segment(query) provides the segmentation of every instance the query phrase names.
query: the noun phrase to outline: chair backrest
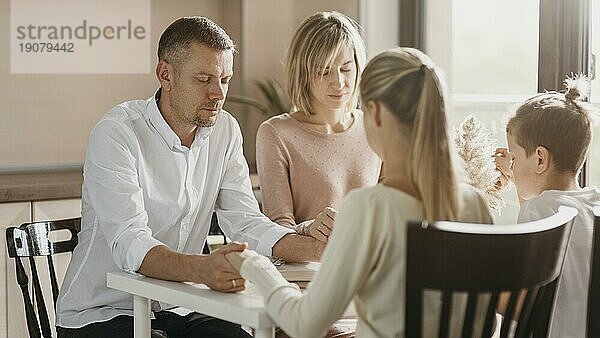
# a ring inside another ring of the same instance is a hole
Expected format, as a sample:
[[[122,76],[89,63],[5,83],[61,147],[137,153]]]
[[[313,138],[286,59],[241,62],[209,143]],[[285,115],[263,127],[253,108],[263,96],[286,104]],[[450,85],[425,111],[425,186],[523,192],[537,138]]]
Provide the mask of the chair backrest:
[[[590,276],[587,313],[587,337],[600,337],[600,207],[596,207],[593,209],[594,217],[593,235],[592,246],[592,250],[590,264]]]
[[[216,212],[213,212],[211,219],[211,222],[208,235],[218,235],[223,237],[223,245],[227,244],[227,238],[223,232],[222,231],[218,223],[218,220]],[[206,239],[203,248],[203,254],[210,254],[211,252],[211,248],[207,240]]]
[[[408,222],[407,249],[405,320],[407,337],[422,337],[424,317],[432,314],[423,314],[425,290],[440,292],[442,302],[438,327],[438,337],[450,337],[451,323],[462,320],[462,337],[473,337],[476,328],[482,329],[481,337],[490,337],[494,329],[496,308],[501,294],[511,293],[501,330],[501,337],[508,337],[511,320],[514,316],[519,297],[525,290],[526,296],[519,316],[515,337],[546,337],[558,278],[561,272],[573,220],[577,213],[577,209],[560,207],[558,213],[548,218],[533,222],[509,225],[476,224],[453,222]],[[466,304],[459,310],[459,306],[453,308],[453,300],[458,295],[466,295]],[[484,316],[475,316],[484,311]]]
[[[78,242],[77,233],[81,230],[80,218],[63,220],[29,223],[25,223],[18,227],[10,227],[6,229],[6,238],[9,257],[14,258],[17,281],[22,291],[29,334],[30,337],[51,337],[52,333],[46,306],[34,257],[39,256],[47,256],[53,299],[55,309],[58,293],[58,284],[52,255],[60,253],[73,251]],[[20,257],[28,257],[33,285],[33,289],[37,310],[37,318],[29,292],[29,279]],[[50,231],[68,230],[71,234],[71,239],[64,241],[50,241]]]

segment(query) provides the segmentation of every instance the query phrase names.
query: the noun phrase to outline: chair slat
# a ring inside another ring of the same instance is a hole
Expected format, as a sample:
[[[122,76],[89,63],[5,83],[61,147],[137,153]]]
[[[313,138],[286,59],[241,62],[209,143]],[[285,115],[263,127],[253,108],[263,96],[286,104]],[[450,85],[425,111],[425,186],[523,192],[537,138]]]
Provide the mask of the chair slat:
[[[29,257],[29,261],[30,265],[33,282],[34,294],[37,311],[43,337],[51,338],[52,336],[47,312],[46,305],[40,283],[36,265],[34,257]]]
[[[489,338],[494,329],[496,309],[498,305],[499,296],[499,292],[492,292],[486,313],[486,317],[482,334],[482,338]]]
[[[447,338],[449,335],[449,330],[450,326],[449,323],[450,315],[450,311],[452,307],[452,291],[448,290],[444,290],[442,300],[442,312],[440,318],[438,336],[441,338]]]
[[[516,311],[516,305],[519,293],[517,290],[512,290],[510,293],[510,297],[505,313],[501,328],[500,337],[508,337],[509,330]]]
[[[525,299],[522,306],[518,321],[519,325],[515,333],[516,337],[522,336],[531,329],[531,313],[533,309],[534,301],[535,297],[537,294],[538,289],[536,288],[526,292]]]
[[[28,278],[22,263],[20,257],[15,257],[15,265],[17,280],[21,290],[24,302],[28,331],[30,338],[40,338],[40,328],[36,316],[29,291],[28,284]]]
[[[406,337],[422,337],[422,311],[419,310],[422,309],[422,291],[419,290],[417,295],[410,297],[408,295],[405,304],[405,317]],[[412,287],[410,281],[407,281],[406,291],[416,289]]]
[[[53,303],[54,309],[56,309],[57,298],[58,296],[59,291],[57,278],[55,270],[54,263],[52,256],[47,256],[47,259],[51,284],[52,289]]]
[[[477,304],[478,294],[474,292],[471,292],[468,294],[467,305],[463,322],[462,337],[464,338],[468,338],[472,337],[472,333],[475,315],[475,312]]]

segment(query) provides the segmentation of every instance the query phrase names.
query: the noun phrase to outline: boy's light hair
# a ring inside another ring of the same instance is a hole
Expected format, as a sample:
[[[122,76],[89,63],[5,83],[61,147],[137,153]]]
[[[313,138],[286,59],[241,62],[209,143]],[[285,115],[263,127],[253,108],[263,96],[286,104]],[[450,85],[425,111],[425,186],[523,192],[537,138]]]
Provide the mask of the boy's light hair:
[[[447,220],[457,220],[460,209],[452,147],[449,134],[446,112],[446,89],[439,70],[425,54],[413,48],[396,48],[379,54],[370,61],[365,68],[360,86],[361,100],[366,103],[371,100],[380,102],[391,112],[406,133],[405,138],[410,141],[410,146],[404,162],[406,166],[405,171],[416,190],[423,205],[426,219],[430,221]]]
[[[592,116],[595,112],[595,108],[589,103],[583,102],[589,93],[589,80],[584,76],[573,76],[565,80],[566,93],[552,92],[541,93],[527,100],[518,107],[506,125],[506,132],[515,138],[516,142],[524,149],[528,158],[538,146],[544,146],[551,154],[551,162],[556,170],[563,172],[578,173],[584,162],[591,140]]]
[[[292,39],[288,52],[286,65],[287,85],[287,91],[295,110],[300,110],[308,114],[314,114],[314,108],[311,88],[313,83],[319,75],[319,71],[329,67],[341,49],[346,46],[353,48],[356,71],[355,86],[351,91],[347,109],[352,110],[357,107],[358,99],[358,86],[362,70],[366,57],[365,44],[359,32],[359,25],[352,19],[338,12],[319,12],[306,19],[301,25]]]

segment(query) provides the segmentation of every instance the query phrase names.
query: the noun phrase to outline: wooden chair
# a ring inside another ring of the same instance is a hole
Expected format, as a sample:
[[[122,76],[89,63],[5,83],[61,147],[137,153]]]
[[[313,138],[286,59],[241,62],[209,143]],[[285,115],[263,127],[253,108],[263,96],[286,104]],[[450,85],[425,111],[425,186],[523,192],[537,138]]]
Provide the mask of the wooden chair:
[[[594,222],[592,248],[591,261],[589,289],[588,297],[587,318],[587,337],[592,338],[600,337],[600,207],[596,207],[593,209],[594,217]]]
[[[217,213],[213,212],[211,220],[211,222],[208,235],[219,235],[223,237],[223,245],[227,244],[227,238],[223,232],[222,231],[218,223],[218,219],[216,214]],[[210,246],[207,241],[205,241],[202,254],[210,254],[211,250]]]
[[[78,242],[77,233],[81,230],[80,218],[63,220],[31,223],[25,223],[18,227],[10,227],[6,229],[6,238],[9,257],[14,258],[17,280],[22,292],[29,335],[31,337],[51,337],[52,333],[45,301],[36,264],[34,257],[46,256],[47,260],[51,284],[54,308],[55,308],[58,295],[58,284],[52,256],[59,253],[72,252]],[[29,259],[30,272],[33,283],[33,290],[37,313],[37,317],[29,292],[29,279],[20,257],[25,257]],[[69,240],[54,242],[50,240],[49,233],[60,230],[68,230],[72,236]]]
[[[451,323],[462,321],[462,337],[473,337],[474,329],[483,327],[481,337],[491,337],[495,326],[495,316],[500,293],[509,292],[510,297],[504,318],[514,318],[518,296],[524,289],[526,294],[514,337],[546,337],[558,278],[561,273],[573,219],[577,213],[576,208],[560,207],[558,213],[546,219],[522,224],[504,225],[475,224],[452,222],[409,222],[407,237],[407,273],[405,312],[406,337],[422,337],[423,328],[424,290],[440,291],[442,303],[438,329],[438,337],[450,337]],[[464,309],[453,313],[453,295],[467,294]],[[507,337],[511,320],[503,320],[500,337]],[[476,315],[485,310],[484,318],[476,323]],[[479,303],[487,295],[488,302]]]

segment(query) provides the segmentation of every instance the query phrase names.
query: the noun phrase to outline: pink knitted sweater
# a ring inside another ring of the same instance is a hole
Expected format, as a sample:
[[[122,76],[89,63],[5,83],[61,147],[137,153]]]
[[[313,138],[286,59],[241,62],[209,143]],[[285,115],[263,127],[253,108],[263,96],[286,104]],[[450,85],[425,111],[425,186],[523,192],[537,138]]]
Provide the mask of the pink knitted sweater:
[[[301,223],[312,219],[327,206],[337,208],[345,195],[352,189],[362,187],[375,185],[378,181],[381,165],[381,161],[368,145],[363,124],[363,113],[357,109],[354,113],[354,121],[348,129],[340,133],[327,134],[311,129],[286,113],[271,118],[263,123],[258,130],[256,147],[257,165],[260,183],[263,213],[278,224],[294,228]]]

